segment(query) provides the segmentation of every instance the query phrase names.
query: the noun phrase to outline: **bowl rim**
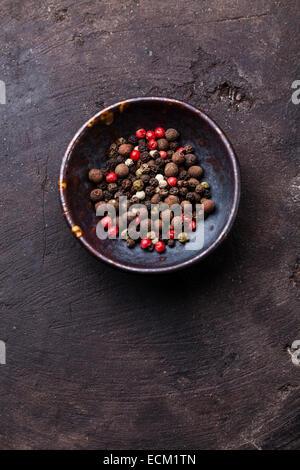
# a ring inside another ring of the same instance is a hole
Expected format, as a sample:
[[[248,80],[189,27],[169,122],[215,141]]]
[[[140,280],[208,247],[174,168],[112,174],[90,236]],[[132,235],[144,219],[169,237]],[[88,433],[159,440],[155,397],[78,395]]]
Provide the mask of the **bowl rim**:
[[[149,96],[151,97],[142,97],[132,98],[112,104],[98,112],[84,123],[75,134],[69,144],[63,157],[60,169],[59,186],[60,201],[64,215],[68,224],[78,240],[82,243],[87,250],[97,258],[113,266],[126,271],[138,273],[168,273],[182,269],[197,263],[205,258],[219,246],[229,234],[237,214],[239,205],[241,188],[240,167],[238,159],[231,143],[224,131],[217,125],[215,121],[202,111],[194,106],[179,100],[171,98]],[[121,262],[113,260],[96,250],[86,239],[80,228],[76,224],[69,209],[66,198],[65,191],[66,187],[65,178],[68,162],[74,147],[85,133],[87,128],[92,126],[95,121],[104,113],[123,107],[130,103],[154,101],[178,105],[187,109],[201,117],[218,135],[224,145],[232,165],[234,186],[233,191],[233,199],[228,218],[217,238],[204,250],[189,259],[170,266],[147,267],[131,266]]]

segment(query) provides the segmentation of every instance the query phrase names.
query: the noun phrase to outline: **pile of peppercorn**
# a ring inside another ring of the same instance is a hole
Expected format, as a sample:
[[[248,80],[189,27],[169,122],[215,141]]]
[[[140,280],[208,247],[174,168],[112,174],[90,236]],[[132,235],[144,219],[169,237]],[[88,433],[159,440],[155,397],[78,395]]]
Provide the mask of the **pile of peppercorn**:
[[[98,186],[90,194],[90,198],[95,204],[95,210],[101,204],[110,203],[118,210],[120,196],[126,196],[128,200],[125,216],[127,223],[134,221],[138,227],[141,222],[141,217],[148,217],[149,231],[146,238],[140,240],[141,247],[150,251],[154,249],[160,253],[165,250],[166,244],[172,248],[175,244],[177,238],[182,244],[190,240],[187,232],[175,233],[173,228],[176,217],[172,218],[167,240],[161,240],[162,220],[158,218],[154,224],[155,231],[151,231],[151,222],[150,217],[155,205],[163,202],[171,206],[178,203],[183,208],[188,203],[195,207],[195,204],[203,204],[204,215],[208,214],[214,210],[214,203],[211,199],[209,183],[200,181],[204,172],[197,162],[197,158],[191,145],[179,146],[179,132],[172,128],[165,130],[159,126],[155,131],[139,129],[127,139],[121,137],[111,144],[106,155],[103,159],[107,166],[103,169],[90,169],[89,174],[89,179]],[[108,235],[114,238],[117,234],[120,223],[118,215],[114,221],[108,216],[101,218],[101,224],[107,229]],[[127,246],[131,249],[138,242],[128,237],[128,230],[123,230],[121,237],[126,240]],[[146,208],[147,213],[142,215],[130,209],[132,205],[138,203],[143,204]],[[196,227],[195,217],[191,217],[189,224],[190,231],[195,231]]]

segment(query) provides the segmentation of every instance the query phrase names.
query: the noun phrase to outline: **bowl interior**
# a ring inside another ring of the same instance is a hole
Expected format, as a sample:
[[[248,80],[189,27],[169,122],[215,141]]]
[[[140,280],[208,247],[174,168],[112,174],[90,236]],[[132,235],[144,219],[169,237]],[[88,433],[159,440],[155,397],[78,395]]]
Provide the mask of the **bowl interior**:
[[[129,270],[166,270],[182,267],[204,256],[225,237],[234,218],[238,199],[238,170],[230,144],[222,133],[206,115],[192,107],[176,101],[162,99],[144,98],[117,104],[100,113],[86,124],[73,139],[63,161],[60,180],[66,183],[61,191],[63,206],[71,226],[78,225],[83,235],[79,238],[90,251],[103,260]],[[101,159],[110,144],[120,136],[129,137],[139,128],[152,129],[159,126],[166,128],[174,127],[181,132],[181,145],[191,144],[195,149],[198,160],[204,171],[202,181],[210,182],[212,195],[217,210],[205,220],[204,245],[201,250],[188,250],[178,242],[174,248],[168,248],[163,254],[146,252],[137,245],[134,249],[128,249],[124,240],[99,240],[96,234],[96,225],[99,220],[89,199],[89,193],[94,187],[88,179],[88,171],[93,168],[98,168],[106,165]]]

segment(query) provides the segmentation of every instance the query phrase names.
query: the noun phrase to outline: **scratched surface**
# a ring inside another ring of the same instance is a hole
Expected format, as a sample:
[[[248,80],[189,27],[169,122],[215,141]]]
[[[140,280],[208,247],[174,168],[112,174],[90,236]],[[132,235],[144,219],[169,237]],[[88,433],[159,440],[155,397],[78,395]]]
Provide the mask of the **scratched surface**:
[[[6,343],[7,363],[0,366],[0,447],[6,449],[106,449],[295,449],[300,447],[300,367],[293,364],[288,348],[300,337],[299,302],[299,270],[297,255],[300,200],[296,133],[300,107],[291,103],[291,82],[300,78],[297,74],[297,1],[286,1],[168,0],[85,1],[0,0],[0,77],[7,85],[7,104],[0,105],[1,145],[1,232],[0,339]],[[238,217],[231,237],[200,266],[166,277],[141,277],[120,272],[97,261],[82,248],[65,224],[58,200],[57,181],[62,155],[71,137],[84,121],[107,105],[123,99],[143,95],[168,96],[184,100],[203,109],[220,124],[234,143],[242,168],[242,198]]]

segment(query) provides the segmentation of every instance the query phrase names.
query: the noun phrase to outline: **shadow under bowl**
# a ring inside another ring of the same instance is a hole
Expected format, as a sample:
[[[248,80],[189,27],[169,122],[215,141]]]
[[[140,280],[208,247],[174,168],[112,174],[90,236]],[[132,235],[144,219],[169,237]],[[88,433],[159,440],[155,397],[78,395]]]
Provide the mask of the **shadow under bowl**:
[[[131,99],[115,104],[99,112],[80,128],[71,141],[62,161],[59,184],[60,196],[63,212],[73,233],[90,252],[99,259],[124,270],[143,273],[161,273],[181,269],[201,260],[214,250],[227,236],[233,224],[238,208],[240,193],[240,178],[239,165],[231,143],[214,121],[201,111],[188,104],[172,99],[157,97],[147,97]],[[184,146],[189,144],[193,146],[199,162],[204,171],[203,181],[207,181],[211,186],[212,197],[216,207],[215,211],[204,220],[204,245],[197,249],[187,249],[188,244],[184,245],[177,242],[174,248],[167,247],[165,253],[149,252],[141,249],[138,245],[132,249],[128,249],[124,240],[100,240],[96,234],[96,225],[99,220],[96,216],[94,208],[89,199],[89,193],[94,187],[88,178],[88,171],[93,168],[98,168],[106,165],[100,160],[112,142],[120,137],[130,137],[138,128],[153,129],[159,126],[178,129],[181,134],[180,143]]]

